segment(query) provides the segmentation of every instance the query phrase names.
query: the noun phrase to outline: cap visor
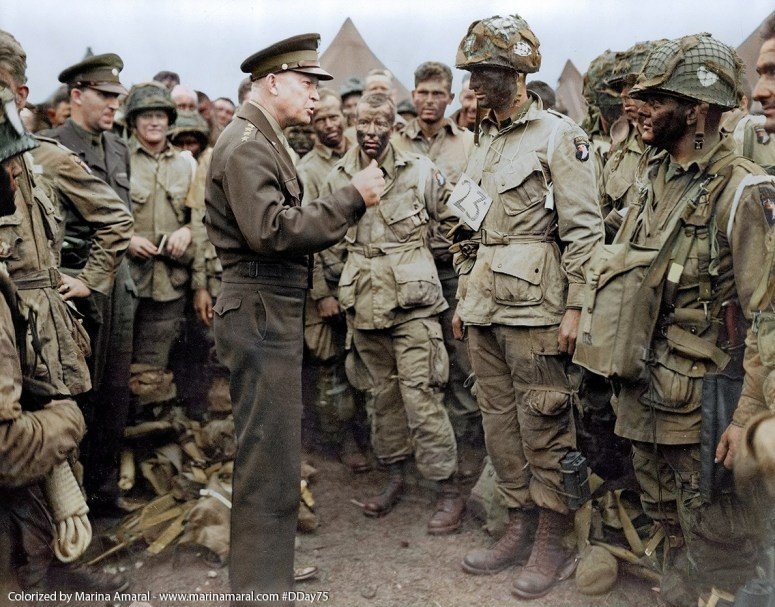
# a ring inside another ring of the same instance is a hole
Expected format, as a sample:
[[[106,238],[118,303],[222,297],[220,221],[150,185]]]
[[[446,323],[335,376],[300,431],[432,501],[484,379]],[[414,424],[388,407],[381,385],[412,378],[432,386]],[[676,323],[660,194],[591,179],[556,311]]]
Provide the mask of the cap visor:
[[[122,85],[118,83],[100,83],[98,84],[90,85],[89,89],[90,88],[104,92],[109,93],[120,95],[128,93],[127,89]]]
[[[310,67],[306,68],[300,68],[291,70],[297,72],[304,73],[316,76],[320,80],[332,80],[334,77],[329,73],[322,68],[318,67]]]

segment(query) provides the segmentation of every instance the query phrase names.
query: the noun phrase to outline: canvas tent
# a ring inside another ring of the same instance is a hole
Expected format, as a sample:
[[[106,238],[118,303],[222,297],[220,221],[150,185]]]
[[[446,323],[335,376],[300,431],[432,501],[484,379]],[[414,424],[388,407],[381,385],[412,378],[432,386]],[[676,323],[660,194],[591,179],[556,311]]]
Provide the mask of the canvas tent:
[[[333,75],[335,79],[323,84],[338,91],[342,83],[350,76],[356,76],[363,79],[369,70],[375,68],[391,69],[377,58],[355,26],[352,20],[348,17],[344,22],[339,31],[330,44],[321,55],[320,60],[321,66]],[[395,78],[394,83],[397,93],[397,100],[399,101],[410,98],[410,91]]]
[[[557,104],[563,112],[575,121],[579,123],[583,120],[586,112],[586,103],[582,95],[583,85],[583,77],[572,61],[568,60],[565,65],[558,80],[556,91]]]
[[[756,64],[760,48],[763,42],[761,35],[766,20],[775,13],[773,12],[748,36],[736,50],[746,66],[746,77],[752,89],[755,85],[758,78],[756,71]]]

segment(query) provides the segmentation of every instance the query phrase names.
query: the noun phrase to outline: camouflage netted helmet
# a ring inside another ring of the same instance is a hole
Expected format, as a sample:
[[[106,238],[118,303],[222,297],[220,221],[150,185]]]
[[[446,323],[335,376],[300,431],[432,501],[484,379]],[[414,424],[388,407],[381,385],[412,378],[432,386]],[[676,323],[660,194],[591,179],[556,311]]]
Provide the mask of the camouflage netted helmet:
[[[541,56],[538,50],[540,43],[524,19],[517,15],[509,15],[505,17],[497,16],[473,22],[459,46],[456,57],[456,68],[467,70],[477,67],[490,66],[504,67],[523,73],[535,73],[540,69]]]
[[[625,51],[616,53],[615,62],[609,82],[609,85],[615,90],[620,91],[626,86],[632,86],[635,82],[648,56],[653,49],[662,44],[668,42],[667,38],[658,40],[639,42],[634,45]]]
[[[20,118],[11,89],[0,84],[0,163],[29,150],[36,148],[39,144],[30,134],[26,132]]]
[[[176,138],[183,134],[194,134],[203,146],[206,146],[209,140],[210,129],[203,117],[196,111],[179,111],[177,117],[173,126],[168,129],[167,137],[174,143]]]
[[[125,101],[125,117],[129,127],[133,129],[137,114],[144,111],[151,110],[162,110],[166,112],[168,116],[170,126],[175,122],[177,115],[177,110],[169,92],[163,84],[153,81],[134,85],[130,90]]]
[[[609,79],[613,71],[615,63],[616,53],[610,50],[607,50],[592,61],[584,77],[583,96],[589,105],[600,106],[610,106],[617,105],[621,102],[618,93],[609,87]]]
[[[656,47],[649,55],[630,94],[636,98],[652,92],[658,92],[715,106],[725,109],[731,109],[738,104],[737,86],[741,61],[735,50],[713,38],[710,34],[702,33],[669,41]]]

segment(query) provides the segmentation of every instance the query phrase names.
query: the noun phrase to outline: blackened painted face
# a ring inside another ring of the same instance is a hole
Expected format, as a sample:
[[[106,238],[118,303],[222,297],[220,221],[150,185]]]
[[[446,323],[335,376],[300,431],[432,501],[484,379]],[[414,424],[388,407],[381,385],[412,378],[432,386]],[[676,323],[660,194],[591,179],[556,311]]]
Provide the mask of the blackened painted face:
[[[685,135],[689,126],[686,119],[687,104],[671,96],[656,93],[641,96],[643,102],[638,110],[643,141],[647,144],[662,149],[671,151],[676,143]]]
[[[386,104],[375,108],[361,102],[357,107],[356,130],[356,135],[359,146],[367,157],[379,160],[385,151],[390,141],[394,119],[390,106]]]
[[[479,107],[491,109],[497,112],[510,108],[519,95],[519,83],[516,72],[508,68],[493,66],[472,67],[469,86],[474,91]]]

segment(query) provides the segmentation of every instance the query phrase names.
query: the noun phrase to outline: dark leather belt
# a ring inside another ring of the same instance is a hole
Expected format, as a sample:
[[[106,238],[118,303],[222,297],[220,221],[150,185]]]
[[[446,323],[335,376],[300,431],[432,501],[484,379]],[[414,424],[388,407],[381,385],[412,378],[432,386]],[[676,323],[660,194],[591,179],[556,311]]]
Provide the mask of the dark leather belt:
[[[12,280],[18,290],[24,290],[44,288],[58,288],[62,283],[61,273],[54,267],[29,273],[18,276],[12,276]]]
[[[240,262],[223,269],[223,281],[237,283],[254,282],[301,288],[309,288],[309,267],[298,264],[253,260]]]

